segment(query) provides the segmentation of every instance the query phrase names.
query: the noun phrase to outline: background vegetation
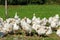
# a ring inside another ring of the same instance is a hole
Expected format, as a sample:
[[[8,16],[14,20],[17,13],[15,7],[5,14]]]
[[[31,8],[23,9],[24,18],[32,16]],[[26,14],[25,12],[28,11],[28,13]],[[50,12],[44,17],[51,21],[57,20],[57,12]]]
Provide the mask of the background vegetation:
[[[22,5],[33,4],[60,4],[60,0],[8,0],[8,4],[11,5]],[[4,5],[5,4],[5,0],[0,0],[0,5]]]

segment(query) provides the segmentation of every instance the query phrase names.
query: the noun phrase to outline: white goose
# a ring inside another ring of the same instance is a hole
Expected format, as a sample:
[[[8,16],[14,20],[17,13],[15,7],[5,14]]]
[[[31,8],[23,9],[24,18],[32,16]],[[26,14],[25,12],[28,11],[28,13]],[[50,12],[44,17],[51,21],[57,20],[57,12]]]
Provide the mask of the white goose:
[[[13,31],[15,31],[19,30],[19,26],[15,23],[13,25]]]
[[[12,25],[8,23],[5,23],[3,29],[7,31],[7,32],[11,32],[12,30]]]
[[[56,34],[60,37],[60,28],[58,29],[57,30]]]
[[[18,16],[16,11],[14,18],[19,18],[19,16]]]
[[[34,21],[36,19],[35,12],[33,15],[32,21]]]
[[[0,28],[4,27],[3,26],[3,22],[4,24],[3,19],[4,18],[0,18]]]
[[[48,35],[52,34],[52,30],[51,27],[47,27],[46,35],[48,36]]]
[[[21,25],[23,30],[28,33],[31,33],[32,29],[31,26],[27,23],[26,23],[25,19],[22,19],[21,21]]]
[[[48,22],[49,23],[51,23],[53,21],[53,17],[49,17]]]
[[[18,15],[17,16],[17,12],[16,12],[14,17],[16,24],[20,25],[20,21],[21,21]]]
[[[32,29],[34,29],[36,31],[40,26],[41,25],[35,23],[32,25]]]
[[[10,18],[6,19],[7,24],[8,23],[12,23],[15,22],[15,19],[13,18]]]
[[[37,23],[35,24],[40,24],[41,22],[40,18],[38,18],[40,17],[36,18],[35,14],[32,19],[32,24]]]
[[[59,15],[57,13],[52,19],[52,21],[50,21],[50,25],[51,27],[56,29],[57,27],[58,29],[59,23]]]
[[[41,25],[47,25],[45,24],[49,21],[44,17],[42,20]]]
[[[0,17],[0,21],[3,22],[3,18]]]
[[[39,36],[41,35],[45,35],[45,34],[47,30],[46,31],[45,27],[41,27],[39,28],[38,28],[36,32],[37,32]]]
[[[31,24],[31,20],[28,18],[26,19],[28,24]]]

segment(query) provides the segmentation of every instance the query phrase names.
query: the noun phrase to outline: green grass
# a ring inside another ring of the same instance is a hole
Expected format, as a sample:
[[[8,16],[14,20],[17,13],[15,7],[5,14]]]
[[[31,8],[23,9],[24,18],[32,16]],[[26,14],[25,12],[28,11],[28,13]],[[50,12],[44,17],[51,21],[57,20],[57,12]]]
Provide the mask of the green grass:
[[[12,6],[8,8],[9,16],[13,17],[11,16],[15,14],[14,13],[17,11],[19,16],[23,18],[23,17],[27,16],[26,17],[32,18],[32,14],[35,13],[36,13],[37,18],[39,15],[40,18],[47,17],[47,18],[51,16],[54,16],[56,14],[60,14],[60,6],[58,5],[28,5],[26,6]]]
[[[26,16],[27,17],[32,18],[32,14],[35,13],[36,13],[36,16],[41,18],[45,17],[49,18],[50,16],[54,16],[55,14],[59,14],[60,16],[60,5],[27,5],[23,6],[25,5],[21,6],[17,5],[19,6],[14,6],[10,5],[12,6],[8,6],[8,15],[9,17],[13,17],[16,12],[18,12],[19,17],[22,18]],[[5,14],[4,10],[4,6],[0,6],[0,16],[4,18],[5,18],[5,15],[4,12]]]
[[[16,6],[8,5],[8,16],[10,17],[14,17],[14,14],[17,12],[20,18],[22,18],[26,16],[26,17],[31,18],[32,18],[33,14],[34,13],[35,13],[37,17],[43,18],[44,17],[49,18],[50,16],[54,16],[55,14],[59,14],[60,16],[60,5],[24,5],[26,6],[22,5],[24,6],[18,5],[17,6],[15,5]],[[44,40],[60,40],[60,37],[59,37],[54,33],[52,34],[48,37],[45,37],[33,36],[32,37],[28,36],[28,37],[24,35],[25,36],[20,35],[18,36],[17,34],[16,38],[19,38],[17,39],[20,40],[20,39],[23,40],[43,40],[44,37]],[[0,17],[4,18],[5,20],[5,13],[4,6],[1,5],[0,8]],[[16,40],[13,38],[15,38],[12,34],[11,37],[9,34],[8,36],[1,39],[0,40],[4,40],[2,39],[7,40]]]

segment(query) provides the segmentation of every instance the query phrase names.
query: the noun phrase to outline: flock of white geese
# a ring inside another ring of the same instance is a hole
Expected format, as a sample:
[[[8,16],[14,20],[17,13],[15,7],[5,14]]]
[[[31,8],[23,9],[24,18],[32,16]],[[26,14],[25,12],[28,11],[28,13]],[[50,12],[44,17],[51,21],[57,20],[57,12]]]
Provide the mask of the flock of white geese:
[[[25,17],[21,19],[20,19],[18,15],[17,17],[17,12],[14,17],[15,18],[9,18],[5,20],[2,19],[4,18],[0,18],[0,32],[7,34],[13,31],[15,33],[19,31],[17,30],[22,30],[20,29],[25,30],[23,31],[29,34],[31,34],[33,30],[40,36],[41,35],[47,35],[47,36],[53,33],[54,30],[56,30],[55,34],[56,33],[60,38],[60,26],[59,28],[60,24],[60,18],[58,14],[54,15],[56,16],[50,17],[48,19],[44,17],[43,19],[40,19],[40,17],[36,17],[35,13],[34,15],[33,13],[33,17],[34,18],[30,19],[26,17]]]

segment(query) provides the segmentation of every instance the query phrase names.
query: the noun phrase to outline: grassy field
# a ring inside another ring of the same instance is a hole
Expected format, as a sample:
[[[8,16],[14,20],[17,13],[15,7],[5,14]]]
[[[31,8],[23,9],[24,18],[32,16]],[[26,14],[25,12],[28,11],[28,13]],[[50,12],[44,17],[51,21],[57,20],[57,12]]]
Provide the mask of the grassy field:
[[[59,14],[60,16],[60,5],[21,5],[23,6],[17,5],[18,6],[14,5],[16,6],[8,5],[8,16],[10,17],[14,17],[14,14],[17,12],[20,18],[22,18],[26,16],[26,17],[31,18],[32,18],[33,13],[35,13],[37,17],[43,18],[44,17],[49,18],[50,16],[54,16],[55,14]],[[54,33],[52,34],[48,37],[44,37],[34,36],[30,37],[32,36],[19,35],[15,36],[11,35],[9,35],[6,37],[0,39],[1,40],[60,40],[60,37],[59,37]],[[1,17],[5,19],[5,13],[4,6],[1,5],[0,8],[0,17]]]
[[[23,6],[25,5],[21,6],[17,5],[19,6],[8,6],[8,15],[9,17],[13,17],[16,12],[18,12],[18,14],[20,17],[21,18],[26,17],[24,16],[31,18],[32,18],[32,14],[35,13],[37,17],[43,18],[44,17],[50,18],[48,17],[53,16],[56,14],[59,14],[60,16],[60,5],[27,5]],[[4,18],[5,18],[4,6],[0,6],[0,16]]]

